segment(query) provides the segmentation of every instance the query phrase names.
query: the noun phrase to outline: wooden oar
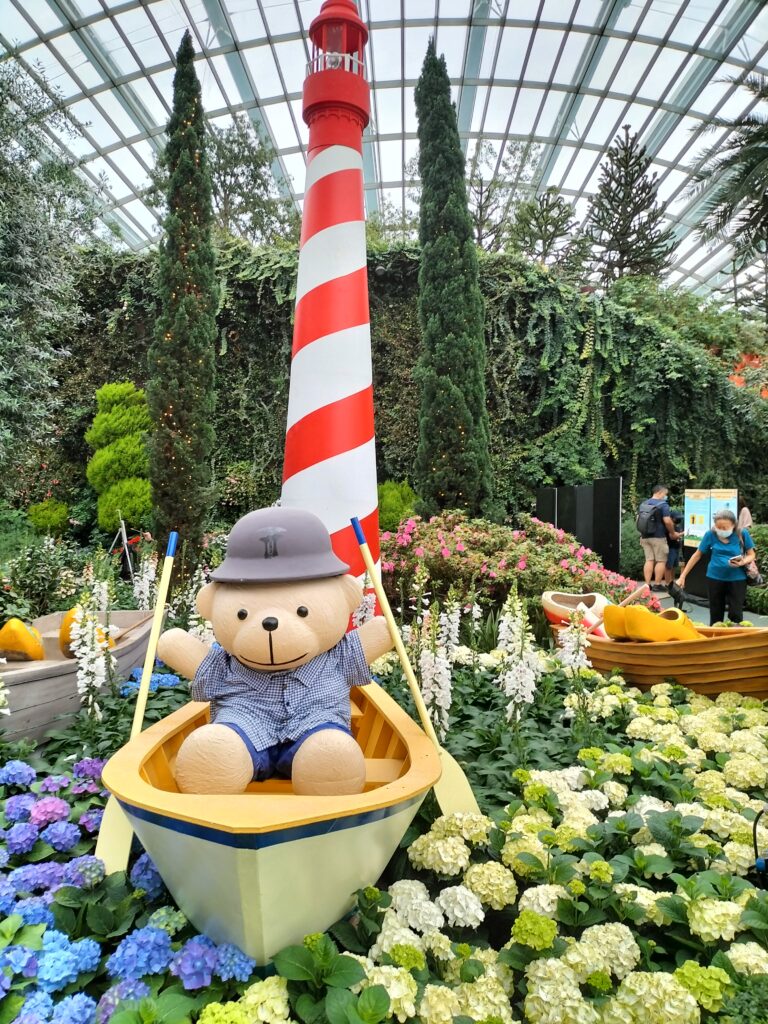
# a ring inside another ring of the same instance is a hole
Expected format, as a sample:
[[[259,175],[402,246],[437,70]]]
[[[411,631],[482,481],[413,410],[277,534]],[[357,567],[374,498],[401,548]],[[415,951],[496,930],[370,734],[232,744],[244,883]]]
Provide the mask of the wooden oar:
[[[354,517],[351,521],[369,575],[373,584],[378,601],[388,625],[391,637],[398,654],[423,729],[438,751],[441,762],[441,777],[433,788],[442,813],[467,812],[481,813],[480,809],[467,777],[456,760],[440,744],[432,724],[414,673],[372,557],[363,531],[358,519]]]
[[[150,683],[165,612],[165,603],[169,588],[174,558],[178,543],[178,532],[172,531],[169,538],[161,576],[157,592],[155,609],[136,702],[130,737],[135,737],[142,729]],[[110,795],[102,819],[94,855],[104,861],[106,874],[126,871],[133,837],[132,827],[114,795]]]
[[[649,588],[649,584],[643,584],[634,591],[626,598],[619,603],[616,607],[623,607],[628,605],[642,597]],[[587,630],[587,636],[600,626],[604,620],[604,610],[603,613],[599,614]]]

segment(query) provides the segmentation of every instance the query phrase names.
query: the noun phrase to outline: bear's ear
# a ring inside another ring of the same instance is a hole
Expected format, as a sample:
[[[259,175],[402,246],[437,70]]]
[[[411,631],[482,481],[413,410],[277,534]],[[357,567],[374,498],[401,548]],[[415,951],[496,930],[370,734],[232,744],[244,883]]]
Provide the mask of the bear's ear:
[[[196,599],[196,607],[201,616],[208,621],[212,621],[213,603],[217,586],[216,582],[210,582],[203,587],[198,593]]]
[[[350,614],[356,610],[362,601],[363,593],[363,585],[353,576],[348,574],[343,576],[339,577],[339,582],[347,599],[348,607]]]

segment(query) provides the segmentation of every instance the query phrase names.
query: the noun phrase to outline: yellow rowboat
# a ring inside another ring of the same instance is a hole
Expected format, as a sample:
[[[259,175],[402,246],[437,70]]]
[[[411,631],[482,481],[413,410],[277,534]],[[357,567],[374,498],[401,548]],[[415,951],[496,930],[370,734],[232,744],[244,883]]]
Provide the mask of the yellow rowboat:
[[[344,796],[297,796],[288,780],[276,779],[250,784],[245,794],[213,796],[178,793],[174,777],[174,760],[184,738],[209,720],[209,704],[192,702],[138,735],[110,759],[103,771],[104,784],[115,795],[178,905],[196,928],[217,942],[232,942],[263,965],[284,946],[300,942],[305,934],[324,930],[351,909],[354,891],[377,881],[428,792],[440,777],[440,760],[434,745],[408,716],[376,683],[352,690],[352,731],[366,758],[366,785],[363,793]]]
[[[659,683],[674,681],[699,693],[710,695],[731,691],[768,700],[768,629],[748,628],[716,628],[695,626],[702,635],[702,639],[660,642],[622,641],[590,636],[587,656],[595,670],[605,674],[617,668],[627,681],[641,688],[646,688]],[[560,627],[552,626],[556,636]]]
[[[77,713],[81,709],[76,680],[78,666],[74,659],[65,657],[59,646],[59,636],[64,612],[57,612],[35,619],[31,624],[40,632],[44,650],[44,659],[34,661],[8,661],[2,668],[3,681],[8,688],[10,717],[3,721],[5,739],[40,738],[52,727],[59,716]],[[109,623],[119,629],[111,652],[117,660],[116,674],[124,678],[137,666],[142,663],[147,646],[151,624],[151,614],[145,611],[126,611],[110,611]]]

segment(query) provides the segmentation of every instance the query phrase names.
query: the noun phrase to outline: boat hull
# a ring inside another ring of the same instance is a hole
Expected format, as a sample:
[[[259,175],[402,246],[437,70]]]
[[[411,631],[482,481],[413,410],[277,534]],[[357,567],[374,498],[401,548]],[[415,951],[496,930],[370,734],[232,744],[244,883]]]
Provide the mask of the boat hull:
[[[660,683],[674,681],[699,693],[714,696],[722,692],[735,692],[768,700],[768,629],[722,629],[697,627],[704,637],[700,640],[670,641],[661,643],[623,642],[591,637],[587,654],[591,664],[598,671],[605,674],[617,669],[629,683],[646,689]]]
[[[185,737],[208,720],[209,705],[192,702],[142,733],[109,760],[103,775],[105,784],[117,798],[179,907],[198,929],[218,942],[232,942],[263,965],[284,946],[300,942],[305,934],[326,929],[353,907],[354,891],[377,881],[427,794],[440,775],[439,754],[422,731],[376,683],[352,691],[352,731],[366,758],[366,787],[364,793],[342,796],[300,796],[293,793],[288,779],[251,784],[245,794],[210,796],[178,793],[174,777],[175,757]]]
[[[10,741],[25,738],[40,739],[57,724],[56,720],[62,716],[77,714],[81,708],[76,683],[77,664],[73,659],[65,659],[58,649],[58,632],[64,612],[48,615],[34,621],[33,625],[40,630],[46,650],[46,660],[30,662],[10,662],[2,668],[3,681],[8,688],[10,716],[3,720],[4,737]],[[124,678],[136,667],[142,664],[145,655],[151,627],[151,614],[145,611],[118,611],[110,613],[110,622],[123,630],[136,626],[123,642],[119,638],[112,652],[117,660],[117,673]]]

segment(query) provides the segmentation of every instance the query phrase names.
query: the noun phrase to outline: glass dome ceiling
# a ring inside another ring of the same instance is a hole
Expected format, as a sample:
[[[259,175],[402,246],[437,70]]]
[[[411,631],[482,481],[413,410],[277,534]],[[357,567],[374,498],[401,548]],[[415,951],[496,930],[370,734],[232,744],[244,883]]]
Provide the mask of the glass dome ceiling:
[[[679,240],[669,280],[693,288],[720,286],[730,265],[727,246],[704,247],[694,234],[703,199],[686,196],[692,161],[705,145],[718,141],[716,133],[699,140],[692,131],[715,116],[734,118],[753,108],[755,100],[745,90],[722,79],[750,72],[768,73],[768,6],[761,0],[357,0],[371,33],[366,55],[372,90],[372,119],[364,143],[366,203],[369,215],[387,201],[402,209],[407,203],[405,165],[417,150],[414,90],[430,34],[445,55],[457,105],[460,134],[470,155],[481,139],[491,142],[501,158],[507,139],[537,142],[536,188],[555,186],[574,201],[581,217],[597,184],[600,160],[621,126],[628,122],[651,154],[660,179],[660,195]],[[193,31],[206,116],[216,125],[230,124],[232,112],[244,110],[271,140],[278,155],[272,169],[280,189],[301,204],[308,132],[301,118],[301,91],[308,55],[306,31],[322,0],[0,0],[0,46],[17,56],[33,75],[39,66],[85,128],[82,140],[54,139],[81,162],[85,175],[108,183],[109,210],[106,215],[135,249],[151,243],[159,234],[155,211],[141,199],[170,114],[174,55],[186,27]]]

